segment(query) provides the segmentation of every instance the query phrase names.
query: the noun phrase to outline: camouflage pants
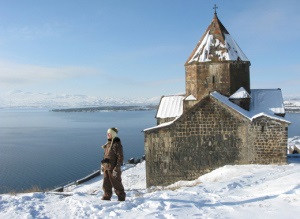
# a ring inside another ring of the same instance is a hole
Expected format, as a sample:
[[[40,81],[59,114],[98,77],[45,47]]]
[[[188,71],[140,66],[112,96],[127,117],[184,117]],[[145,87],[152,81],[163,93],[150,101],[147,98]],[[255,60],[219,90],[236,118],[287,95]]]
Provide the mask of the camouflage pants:
[[[112,196],[112,188],[114,188],[114,190],[117,196],[119,201],[125,201],[126,194],[124,190],[124,188],[122,184],[121,174],[121,170],[117,172],[117,176],[115,178],[112,174],[113,171],[111,170],[105,170],[103,176],[103,188],[104,194],[102,198],[104,200],[110,200]]]

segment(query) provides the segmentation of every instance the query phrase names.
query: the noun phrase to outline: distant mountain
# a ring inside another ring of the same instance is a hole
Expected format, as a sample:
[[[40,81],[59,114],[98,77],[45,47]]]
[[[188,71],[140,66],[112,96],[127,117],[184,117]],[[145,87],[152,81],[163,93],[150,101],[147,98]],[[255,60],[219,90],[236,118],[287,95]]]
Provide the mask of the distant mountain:
[[[18,90],[14,90],[6,93],[0,94],[0,108],[46,108],[50,109],[83,108],[89,108],[113,106],[129,106],[133,107],[142,106],[154,106],[158,105],[160,100],[160,96],[151,98],[118,98],[106,97],[108,98],[94,96],[82,95],[57,94],[49,93],[39,93],[25,92]],[[296,96],[290,97],[284,97],[284,101],[285,107],[287,112],[296,112],[300,113],[300,96]]]
[[[284,102],[285,108],[287,112],[291,112],[300,113],[300,97],[286,97],[285,99],[284,97]]]
[[[145,105],[143,106],[110,106],[92,107],[87,107],[71,108],[57,109],[53,109],[50,111],[57,112],[86,112],[105,111],[144,111],[153,110],[157,109],[157,105]]]
[[[15,90],[0,95],[0,108],[47,108],[51,109],[56,108],[78,108],[89,107],[112,106],[137,106],[154,105],[158,105],[160,97],[148,98],[112,98],[110,97],[106,98],[94,96],[80,95],[59,94],[47,93],[40,93],[24,92],[19,90]]]

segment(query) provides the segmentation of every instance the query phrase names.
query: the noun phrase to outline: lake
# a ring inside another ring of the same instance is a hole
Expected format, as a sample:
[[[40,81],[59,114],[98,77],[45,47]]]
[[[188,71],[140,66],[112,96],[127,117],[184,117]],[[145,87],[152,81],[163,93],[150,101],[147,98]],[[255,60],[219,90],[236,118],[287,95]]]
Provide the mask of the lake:
[[[98,169],[100,161],[103,157],[103,150],[101,147],[106,141],[106,132],[109,127],[117,127],[119,130],[119,136],[123,143],[125,162],[132,157],[141,158],[144,153],[144,138],[143,129],[154,126],[156,122],[154,118],[156,111],[129,111],[107,112],[84,112],[76,113],[52,112],[48,110],[5,110],[1,109],[0,115],[0,193],[4,193],[12,191],[16,192],[36,186],[42,189],[51,188],[71,182],[83,177]]]
[[[100,161],[103,157],[103,150],[101,147],[106,141],[106,132],[109,127],[117,127],[119,130],[119,136],[123,143],[125,161],[133,157],[140,158],[144,153],[144,135],[142,130],[156,125],[155,114],[155,110],[148,111],[86,112],[54,112],[47,110],[27,110],[21,109],[15,110],[11,110],[0,109],[0,193],[17,192],[36,186],[42,189],[49,189],[67,184],[83,177],[98,169]],[[294,114],[288,113],[285,118],[293,123],[289,128],[289,137],[300,136],[300,114]]]

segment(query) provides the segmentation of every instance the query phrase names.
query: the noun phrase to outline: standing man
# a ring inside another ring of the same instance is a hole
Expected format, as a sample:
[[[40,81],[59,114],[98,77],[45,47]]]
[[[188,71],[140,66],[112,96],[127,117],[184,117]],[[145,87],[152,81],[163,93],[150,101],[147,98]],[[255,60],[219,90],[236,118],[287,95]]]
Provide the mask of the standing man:
[[[104,159],[101,161],[102,165],[102,169],[104,173],[103,180],[103,188],[104,194],[101,200],[110,200],[112,196],[112,186],[115,192],[118,197],[118,201],[125,201],[126,193],[124,192],[124,188],[122,184],[121,173],[121,166],[123,163],[123,149],[120,138],[117,137],[118,129],[116,128],[109,128],[107,132],[107,138],[108,140],[106,144],[102,146],[104,150]]]

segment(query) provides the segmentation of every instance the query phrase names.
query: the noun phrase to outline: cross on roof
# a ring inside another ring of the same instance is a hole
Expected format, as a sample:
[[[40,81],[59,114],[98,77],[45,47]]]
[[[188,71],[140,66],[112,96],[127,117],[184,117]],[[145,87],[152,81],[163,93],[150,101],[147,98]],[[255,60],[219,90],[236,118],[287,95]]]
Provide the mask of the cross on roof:
[[[217,14],[216,9],[218,8],[216,4],[215,3],[213,8],[215,12],[213,13]]]

